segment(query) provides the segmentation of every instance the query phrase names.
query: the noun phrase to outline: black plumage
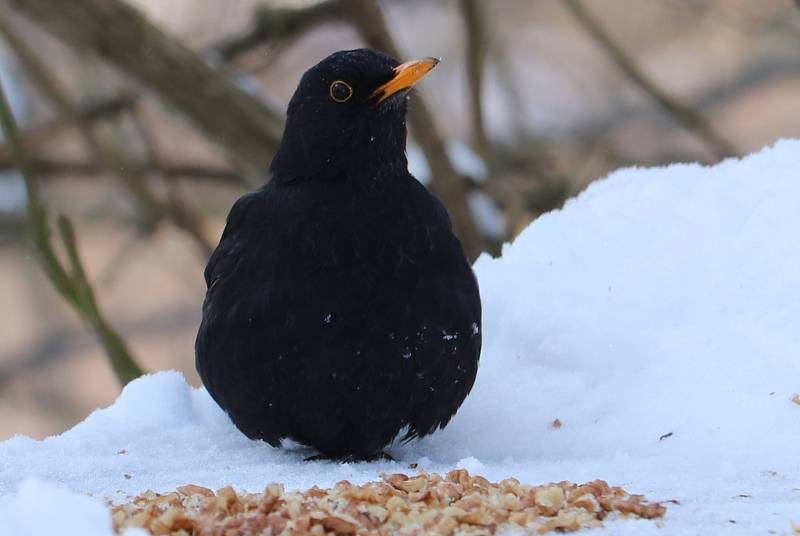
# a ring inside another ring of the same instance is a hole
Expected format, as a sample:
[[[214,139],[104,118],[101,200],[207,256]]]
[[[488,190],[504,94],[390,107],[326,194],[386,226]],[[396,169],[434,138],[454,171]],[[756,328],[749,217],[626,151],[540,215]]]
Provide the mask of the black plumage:
[[[429,59],[401,64],[384,54],[362,49],[334,53],[306,72],[289,104],[284,137],[271,165],[272,179],[258,190],[239,199],[231,209],[223,235],[204,272],[208,287],[196,347],[196,367],[207,390],[243,433],[278,446],[284,437],[303,443],[332,458],[367,458],[377,454],[402,431],[407,438],[421,437],[445,426],[471,389],[476,375],[481,345],[481,305],[476,281],[442,204],[408,173],[406,155],[406,91],[437,62]]]

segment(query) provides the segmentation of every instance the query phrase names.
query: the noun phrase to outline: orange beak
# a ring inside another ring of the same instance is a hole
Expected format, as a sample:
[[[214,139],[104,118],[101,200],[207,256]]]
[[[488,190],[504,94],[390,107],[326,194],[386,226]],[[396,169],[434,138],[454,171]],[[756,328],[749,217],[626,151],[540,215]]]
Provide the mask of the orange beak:
[[[369,97],[378,97],[378,102],[381,102],[396,93],[403,90],[410,89],[413,85],[427,74],[438,64],[440,60],[436,58],[423,58],[406,62],[394,68],[395,76],[387,82],[376,89]]]

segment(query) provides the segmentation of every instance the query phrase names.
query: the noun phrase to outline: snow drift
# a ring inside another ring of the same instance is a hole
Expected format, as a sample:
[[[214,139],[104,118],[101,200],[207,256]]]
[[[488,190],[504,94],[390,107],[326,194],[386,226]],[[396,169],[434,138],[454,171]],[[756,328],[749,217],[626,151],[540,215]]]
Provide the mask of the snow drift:
[[[484,351],[475,389],[448,428],[427,439],[390,450],[399,462],[341,465],[325,462],[302,463],[309,452],[298,448],[280,450],[243,438],[203,390],[191,389],[179,374],[166,372],[144,377],[128,385],[113,406],[95,412],[73,429],[40,442],[18,436],[0,445],[0,532],[14,526],[14,534],[52,534],[43,520],[61,517],[60,534],[110,534],[110,519],[96,501],[74,493],[115,500],[148,489],[169,490],[186,483],[260,491],[268,482],[281,481],[289,487],[326,486],[345,478],[357,483],[376,478],[380,472],[405,470],[412,461],[433,472],[460,466],[494,479],[514,476],[526,482],[604,479],[655,500],[678,499],[665,518],[666,532],[741,533],[770,530],[788,535],[791,521],[800,522],[800,405],[791,402],[800,385],[800,141],[782,141],[758,154],[710,167],[680,164],[661,168],[621,170],[594,184],[562,209],[540,217],[496,258],[482,257],[475,264],[484,303]],[[666,533],[648,521],[612,523],[614,534]]]

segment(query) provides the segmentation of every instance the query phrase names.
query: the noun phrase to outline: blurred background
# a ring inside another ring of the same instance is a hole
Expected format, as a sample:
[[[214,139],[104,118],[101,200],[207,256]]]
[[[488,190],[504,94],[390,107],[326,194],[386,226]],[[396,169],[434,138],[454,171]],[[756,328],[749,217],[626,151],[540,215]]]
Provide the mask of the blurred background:
[[[97,407],[111,403],[121,388],[96,334],[109,346],[106,323],[118,332],[142,370],[178,369],[196,386],[193,347],[205,285],[201,274],[234,199],[267,179],[266,169],[279,137],[284,109],[303,71],[333,51],[368,46],[385,50],[402,60],[435,55],[444,60],[416,91],[411,100],[409,162],[412,172],[445,200],[471,259],[483,252],[494,255],[539,214],[556,208],[614,168],[682,161],[714,162],[754,151],[782,137],[800,137],[800,8],[790,0],[439,0],[324,0],[315,2],[251,0],[3,0],[0,4],[0,81],[18,122],[23,144],[53,227],[57,213],[65,214],[74,225],[79,256],[104,320],[99,321],[86,306],[65,301],[42,270],[26,235],[26,191],[7,139],[0,146],[0,440],[20,433],[38,438],[63,431]],[[58,259],[68,267],[69,246],[54,229],[50,239]]]

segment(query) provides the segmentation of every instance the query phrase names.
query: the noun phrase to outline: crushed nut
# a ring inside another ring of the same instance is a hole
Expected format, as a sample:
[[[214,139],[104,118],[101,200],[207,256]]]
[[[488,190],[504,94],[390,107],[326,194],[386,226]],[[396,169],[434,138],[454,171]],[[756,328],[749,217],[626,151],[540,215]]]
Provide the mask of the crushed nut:
[[[647,503],[641,495],[633,495],[599,480],[580,485],[564,482],[530,486],[511,478],[495,483],[459,468],[443,476],[422,471],[415,477],[399,474],[384,474],[381,481],[374,481],[358,486],[343,480],[331,489],[312,488],[301,492],[286,492],[280,484],[270,484],[263,493],[238,493],[229,486],[215,492],[197,485],[180,486],[175,493],[159,494],[148,490],[124,504],[111,507],[114,527],[118,533],[128,526],[139,526],[154,535],[187,536],[303,535],[420,534],[492,534],[510,531],[538,534],[554,531],[563,532],[602,526],[602,520],[612,515],[653,519],[662,517],[666,510],[661,503]]]

